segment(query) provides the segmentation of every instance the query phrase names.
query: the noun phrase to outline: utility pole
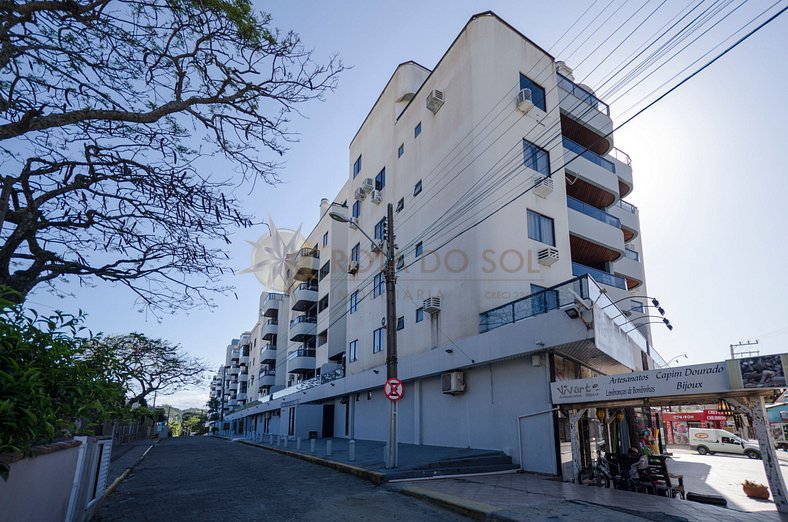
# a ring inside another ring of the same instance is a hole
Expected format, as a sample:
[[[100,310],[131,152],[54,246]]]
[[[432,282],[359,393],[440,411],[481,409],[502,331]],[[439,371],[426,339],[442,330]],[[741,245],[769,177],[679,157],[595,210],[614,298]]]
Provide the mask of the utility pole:
[[[746,347],[758,345],[759,341],[757,339],[753,342],[751,341],[741,342],[741,341],[736,344],[730,344],[731,358],[733,359],[737,358],[753,356],[757,356],[760,354],[759,350],[743,350],[736,353],[736,348]]]
[[[387,207],[386,230],[385,238],[386,242],[385,282],[386,286],[386,357],[387,379],[396,378],[398,367],[397,355],[396,306],[395,244],[394,223],[394,212],[392,203],[388,203]],[[388,467],[393,468],[397,466],[397,401],[391,400],[390,405],[390,426],[388,456]]]

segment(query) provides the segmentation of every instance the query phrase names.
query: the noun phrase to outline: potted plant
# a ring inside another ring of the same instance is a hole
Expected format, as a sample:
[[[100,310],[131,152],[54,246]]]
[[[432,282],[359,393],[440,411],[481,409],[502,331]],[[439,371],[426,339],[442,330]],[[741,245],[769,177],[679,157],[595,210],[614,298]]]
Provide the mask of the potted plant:
[[[747,480],[742,484],[745,495],[752,498],[769,499],[769,491],[766,485],[765,485]]]

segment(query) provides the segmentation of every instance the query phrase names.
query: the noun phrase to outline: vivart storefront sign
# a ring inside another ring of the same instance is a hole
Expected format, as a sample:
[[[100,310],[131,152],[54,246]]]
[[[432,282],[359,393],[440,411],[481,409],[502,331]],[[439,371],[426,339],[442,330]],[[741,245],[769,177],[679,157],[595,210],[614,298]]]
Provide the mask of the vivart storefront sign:
[[[717,362],[690,366],[652,370],[632,373],[556,382],[551,384],[552,399],[554,404],[616,400],[623,400],[689,394],[717,393],[731,390],[726,362]]]

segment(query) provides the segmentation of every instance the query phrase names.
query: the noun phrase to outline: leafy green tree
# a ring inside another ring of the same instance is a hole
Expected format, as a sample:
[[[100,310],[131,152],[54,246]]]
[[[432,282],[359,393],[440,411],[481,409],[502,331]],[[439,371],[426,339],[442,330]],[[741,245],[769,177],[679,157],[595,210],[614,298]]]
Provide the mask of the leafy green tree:
[[[208,414],[204,411],[200,411],[198,412],[188,412],[184,413],[182,423],[184,433],[188,435],[200,435],[207,433],[208,429],[205,425],[208,419]]]
[[[0,284],[15,289],[21,298],[40,285],[57,291],[56,282],[67,277],[85,284],[104,281],[129,287],[141,306],[153,310],[185,308],[209,304],[212,292],[228,290],[219,283],[227,270],[226,255],[220,248],[234,229],[254,224],[232,194],[239,183],[277,182],[281,158],[293,136],[288,129],[289,118],[304,105],[333,89],[343,65],[333,57],[323,64],[315,62],[296,34],[275,29],[268,14],[254,12],[249,0],[72,0],[3,2],[0,8],[0,163]]]

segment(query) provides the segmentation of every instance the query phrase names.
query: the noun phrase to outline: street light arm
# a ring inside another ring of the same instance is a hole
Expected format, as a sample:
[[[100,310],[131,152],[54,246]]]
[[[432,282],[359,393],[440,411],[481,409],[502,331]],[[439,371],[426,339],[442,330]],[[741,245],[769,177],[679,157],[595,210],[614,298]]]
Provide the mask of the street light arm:
[[[659,301],[655,298],[648,296],[643,295],[641,296],[628,296],[615,301],[601,308],[604,309],[609,307],[628,299],[650,299],[654,307],[659,307]]]
[[[668,321],[667,323],[663,321],[650,321],[643,323],[640,324],[630,323],[635,327],[622,333],[627,334],[633,331],[642,326],[644,326],[648,324],[665,324],[665,325],[668,329],[672,331],[673,327],[673,325],[671,325]]]

